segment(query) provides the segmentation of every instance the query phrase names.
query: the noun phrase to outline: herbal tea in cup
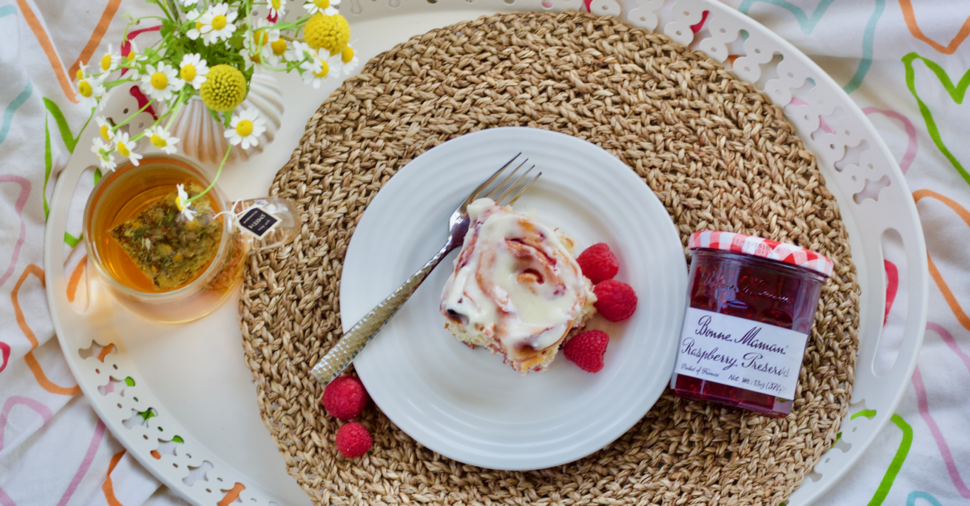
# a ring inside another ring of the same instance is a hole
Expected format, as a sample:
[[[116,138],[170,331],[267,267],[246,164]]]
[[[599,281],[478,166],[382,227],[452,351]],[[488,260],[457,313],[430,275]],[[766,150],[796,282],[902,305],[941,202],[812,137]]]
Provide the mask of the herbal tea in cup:
[[[151,155],[142,160],[138,167],[126,163],[102,178],[94,188],[85,208],[83,226],[89,260],[120,304],[146,319],[166,323],[186,322],[205,316],[227,300],[239,283],[244,263],[250,248],[264,249],[288,243],[299,233],[299,216],[294,205],[286,199],[267,198],[228,203],[217,187],[213,186],[207,176],[189,160],[165,155]],[[180,198],[192,201],[188,213],[180,203]]]

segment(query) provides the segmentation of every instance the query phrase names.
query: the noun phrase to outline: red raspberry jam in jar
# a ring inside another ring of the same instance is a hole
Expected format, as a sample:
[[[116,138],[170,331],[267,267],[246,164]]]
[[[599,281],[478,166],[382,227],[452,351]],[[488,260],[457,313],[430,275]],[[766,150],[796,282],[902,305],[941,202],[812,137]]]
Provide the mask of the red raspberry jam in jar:
[[[833,265],[829,259],[810,250],[757,237],[725,232],[704,231],[692,234],[689,244],[692,258],[689,276],[688,304],[671,387],[677,396],[722,404],[754,411],[772,417],[784,417],[790,413],[808,336],[812,326],[822,287],[831,273]]]

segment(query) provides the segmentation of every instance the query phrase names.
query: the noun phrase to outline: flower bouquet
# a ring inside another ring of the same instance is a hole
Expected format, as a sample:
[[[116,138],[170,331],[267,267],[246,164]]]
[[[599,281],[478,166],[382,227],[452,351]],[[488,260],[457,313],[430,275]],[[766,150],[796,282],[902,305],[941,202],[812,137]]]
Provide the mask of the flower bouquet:
[[[335,8],[341,0],[308,0],[302,5],[304,12],[295,20],[286,22],[287,0],[254,1],[250,0],[145,0],[159,7],[159,15],[132,17],[125,29],[125,41],[130,27],[152,20],[160,21],[160,41],[140,50],[132,40],[125,54],[110,47],[99,60],[82,65],[77,74],[77,94],[82,104],[91,108],[99,131],[91,149],[97,156],[103,170],[115,170],[117,155],[137,166],[142,155],[136,152],[136,142],[143,137],[167,154],[175,154],[179,140],[169,131],[181,107],[197,95],[213,118],[224,126],[228,147],[209,188],[190,197],[180,190],[176,201],[185,219],[192,219],[190,203],[206,194],[218,178],[233,146],[245,149],[257,145],[265,127],[265,119],[254,109],[237,110],[248,94],[255,69],[260,67],[269,72],[298,72],[306,83],[318,88],[328,78],[351,73],[359,63],[350,44],[350,29],[347,21]],[[102,108],[108,90],[130,83],[137,85],[146,100],[142,106],[128,118],[116,123],[94,113]],[[148,129],[136,133],[122,127],[150,106],[162,111]]]

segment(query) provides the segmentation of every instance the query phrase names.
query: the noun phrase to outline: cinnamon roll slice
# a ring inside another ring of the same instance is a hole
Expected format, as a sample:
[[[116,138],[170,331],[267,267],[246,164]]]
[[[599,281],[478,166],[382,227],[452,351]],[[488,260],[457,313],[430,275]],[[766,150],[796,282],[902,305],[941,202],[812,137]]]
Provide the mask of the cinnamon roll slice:
[[[440,309],[445,319],[445,327],[461,341],[473,347],[481,346],[504,356],[506,362],[522,374],[547,369],[565,338],[581,328],[595,312],[593,304],[596,300],[590,281],[584,277],[572,254],[573,240],[532,218],[496,204],[490,199],[479,199],[468,206],[470,224],[454,269],[444,287]]]

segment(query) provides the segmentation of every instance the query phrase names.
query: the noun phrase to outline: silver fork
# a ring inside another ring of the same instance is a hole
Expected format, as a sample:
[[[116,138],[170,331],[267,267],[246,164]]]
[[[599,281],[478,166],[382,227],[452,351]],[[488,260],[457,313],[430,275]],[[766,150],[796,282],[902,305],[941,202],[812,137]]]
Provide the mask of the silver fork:
[[[467,212],[467,205],[479,198],[491,198],[497,203],[501,204],[502,200],[513,194],[507,205],[511,205],[542,175],[541,171],[512,194],[513,189],[522,182],[535,166],[533,165],[512,182],[513,177],[528,161],[527,157],[516,168],[486,193],[486,189],[506,171],[522,155],[519,153],[472,191],[449,218],[449,236],[443,247],[426,264],[343,335],[337,343],[311,370],[311,374],[318,380],[326,385],[339,376],[363,348],[404,304],[430,273],[448,253],[462,245],[470,222]]]

